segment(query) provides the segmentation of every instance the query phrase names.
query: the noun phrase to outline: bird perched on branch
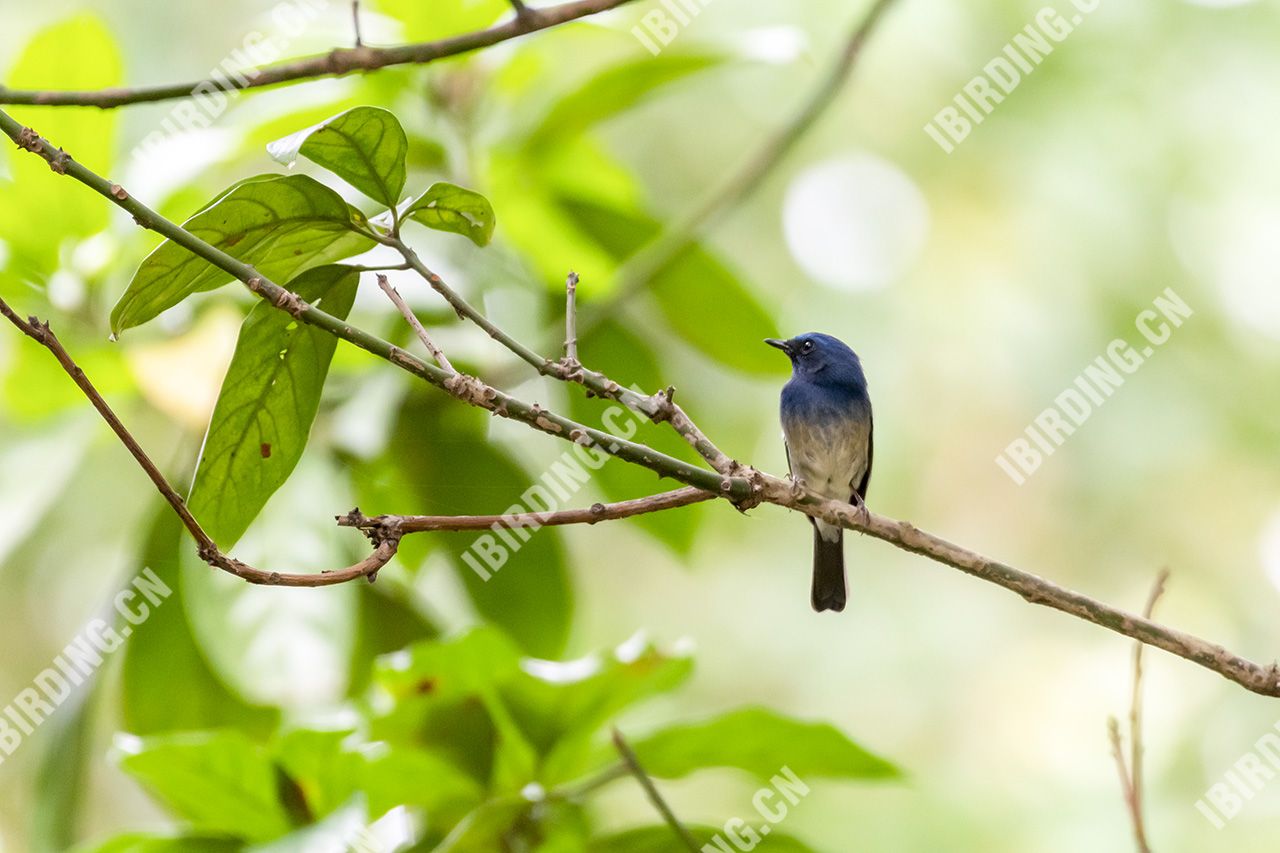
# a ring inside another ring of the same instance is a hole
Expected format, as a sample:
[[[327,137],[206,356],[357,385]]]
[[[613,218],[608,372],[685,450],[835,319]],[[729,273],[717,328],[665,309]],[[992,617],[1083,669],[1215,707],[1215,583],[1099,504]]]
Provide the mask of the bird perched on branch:
[[[781,392],[781,420],[789,467],[793,480],[815,493],[830,499],[849,502],[863,508],[872,468],[873,448],[873,417],[866,379],[858,356],[842,341],[821,333],[806,333],[787,340],[768,339],[764,342],[785,352],[792,362],[793,374]],[[842,542],[844,528],[810,517],[814,530],[814,551],[811,602],[815,611],[844,610],[847,592]]]

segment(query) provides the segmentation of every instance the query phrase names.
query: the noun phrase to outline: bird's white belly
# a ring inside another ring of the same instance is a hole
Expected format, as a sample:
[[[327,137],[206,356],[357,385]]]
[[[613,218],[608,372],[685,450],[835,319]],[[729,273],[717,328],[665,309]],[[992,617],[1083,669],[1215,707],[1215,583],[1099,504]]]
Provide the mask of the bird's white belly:
[[[808,489],[829,499],[849,501],[866,473],[869,432],[869,424],[836,421],[822,426],[792,424],[790,429],[784,430],[793,476],[801,481]]]

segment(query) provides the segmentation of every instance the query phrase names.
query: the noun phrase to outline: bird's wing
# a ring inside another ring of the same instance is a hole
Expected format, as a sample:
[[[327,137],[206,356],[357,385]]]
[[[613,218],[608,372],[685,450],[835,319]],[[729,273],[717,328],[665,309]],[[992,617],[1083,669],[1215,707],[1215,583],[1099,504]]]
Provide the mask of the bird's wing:
[[[865,501],[872,471],[874,448],[874,416],[869,414],[869,418],[867,440],[867,460],[866,469],[861,481],[857,486],[857,492]]]

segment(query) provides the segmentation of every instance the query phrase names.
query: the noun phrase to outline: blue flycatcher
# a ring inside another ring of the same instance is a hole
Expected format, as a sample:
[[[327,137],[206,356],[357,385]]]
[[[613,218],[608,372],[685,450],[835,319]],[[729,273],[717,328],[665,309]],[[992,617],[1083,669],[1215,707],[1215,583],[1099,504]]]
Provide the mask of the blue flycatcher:
[[[806,333],[788,340],[768,339],[764,342],[785,352],[792,362],[793,375],[781,392],[781,420],[789,467],[794,480],[818,495],[864,507],[873,462],[873,416],[865,376],[858,356],[842,341],[821,333]],[[842,543],[843,529],[811,517],[814,528],[814,551],[811,602],[815,611],[844,610],[847,592]]]

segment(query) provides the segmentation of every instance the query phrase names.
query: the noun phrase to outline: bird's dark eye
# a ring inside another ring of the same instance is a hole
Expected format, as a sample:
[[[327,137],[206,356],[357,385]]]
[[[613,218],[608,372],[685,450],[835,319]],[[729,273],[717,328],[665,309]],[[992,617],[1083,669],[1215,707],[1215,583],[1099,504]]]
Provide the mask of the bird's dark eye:
[[[807,354],[813,351],[814,345],[812,341],[805,341],[802,345],[800,350],[802,354]]]

